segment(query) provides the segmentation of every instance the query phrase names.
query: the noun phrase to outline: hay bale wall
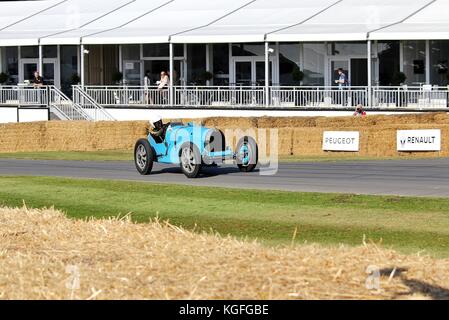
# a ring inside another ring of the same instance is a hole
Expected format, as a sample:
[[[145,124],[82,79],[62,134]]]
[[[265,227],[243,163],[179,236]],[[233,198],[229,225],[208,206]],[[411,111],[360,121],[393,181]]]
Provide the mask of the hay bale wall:
[[[392,116],[372,116],[365,118],[342,117],[330,118],[325,117],[269,118],[209,118],[198,121],[204,125],[210,127],[216,127],[223,130],[252,129],[258,134],[257,130],[262,129],[272,130],[277,128],[279,135],[279,155],[284,156],[319,156],[340,157],[342,153],[335,152],[329,153],[322,150],[323,131],[360,131],[361,143],[360,152],[352,154],[364,157],[449,157],[449,115],[445,113],[430,113],[425,114],[396,115]],[[0,125],[0,152],[78,151],[131,150],[137,139],[146,136],[148,126],[145,121],[121,122],[101,122],[95,123],[78,121],[70,122],[52,121],[48,122],[9,124]],[[409,129],[442,129],[442,152],[400,153],[396,152],[396,131]],[[267,143],[267,149],[271,150],[273,146]],[[230,145],[235,145],[235,139]]]

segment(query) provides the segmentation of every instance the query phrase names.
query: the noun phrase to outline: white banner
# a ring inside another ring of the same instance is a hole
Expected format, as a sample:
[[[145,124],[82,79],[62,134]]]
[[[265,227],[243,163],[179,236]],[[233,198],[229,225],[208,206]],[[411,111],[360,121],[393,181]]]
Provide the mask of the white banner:
[[[358,152],[360,143],[360,136],[359,132],[337,131],[328,131],[323,133],[323,151],[335,151],[354,152]]]
[[[397,147],[398,151],[402,152],[419,151],[441,151],[441,130],[401,130],[397,132]]]

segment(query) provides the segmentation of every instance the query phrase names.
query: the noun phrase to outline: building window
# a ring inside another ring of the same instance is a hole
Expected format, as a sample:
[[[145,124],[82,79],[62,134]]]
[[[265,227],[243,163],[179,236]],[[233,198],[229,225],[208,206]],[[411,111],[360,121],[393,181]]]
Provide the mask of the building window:
[[[300,69],[300,51],[299,44],[289,43],[281,43],[279,46],[279,74],[280,76],[279,81],[280,85],[291,86],[300,85],[303,79],[301,76],[302,72]]]
[[[57,58],[58,56],[58,51],[57,46],[43,46],[43,57],[46,58]]]
[[[304,77],[303,84],[309,86],[325,86],[325,61],[327,54],[327,49],[325,43],[303,43],[302,57]]]
[[[232,56],[264,56],[265,54],[265,45],[263,44],[256,43],[254,44],[233,44],[232,47]]]
[[[187,47],[188,52],[187,57],[188,55],[187,68],[187,78],[188,84],[204,85],[206,82],[204,76],[206,71],[206,45],[200,44],[192,44]]]
[[[214,81],[214,85],[229,85],[229,44],[213,44],[213,65]]]
[[[141,59],[140,54],[140,45],[123,45],[122,48],[122,56],[123,60],[139,60]]]
[[[333,56],[340,56],[344,57],[351,56],[355,56],[366,57],[367,55],[367,46],[366,42],[335,42],[330,44],[330,54]]]
[[[404,72],[407,78],[406,83],[410,85],[420,85],[426,83],[426,45],[425,41],[404,41],[403,46],[403,53],[404,67],[403,65]]]
[[[430,83],[434,85],[438,85],[443,86],[449,84],[449,41],[439,41],[430,41]]]
[[[24,46],[20,48],[21,50],[21,58],[24,59],[29,59],[27,58],[34,59],[39,58],[39,48],[36,46]]]
[[[74,75],[78,75],[78,46],[60,46],[60,56],[61,82],[61,88],[66,94],[70,94],[71,90],[71,85],[78,84],[74,82],[75,78]]]
[[[144,44],[143,47],[143,57],[146,58],[165,58],[169,57],[169,44]],[[183,57],[184,54],[183,49],[183,45],[175,44],[174,47],[174,56],[177,57]]]
[[[379,65],[379,85],[386,86],[395,85],[394,80],[395,76],[400,70],[400,41],[387,41],[385,42],[378,42],[377,48],[377,52]]]
[[[6,71],[9,76],[9,84],[14,84],[18,83],[18,47],[6,47],[5,49]]]

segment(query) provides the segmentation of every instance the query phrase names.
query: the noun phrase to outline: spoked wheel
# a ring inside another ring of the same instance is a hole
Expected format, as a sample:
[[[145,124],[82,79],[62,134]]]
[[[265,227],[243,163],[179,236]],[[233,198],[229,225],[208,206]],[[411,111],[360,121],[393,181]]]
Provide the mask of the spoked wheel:
[[[135,146],[134,155],[135,165],[138,172],[142,175],[149,175],[152,170],[154,159],[154,153],[152,148],[147,139],[142,139],[137,142]]]
[[[258,147],[256,142],[253,138],[249,137],[244,137],[238,142],[237,147],[237,163],[238,167],[241,172],[250,172],[254,171],[257,166],[258,162]]]
[[[180,152],[180,165],[183,172],[188,178],[196,178],[199,176],[202,165],[201,155],[196,147],[191,143],[186,143],[181,147]]]

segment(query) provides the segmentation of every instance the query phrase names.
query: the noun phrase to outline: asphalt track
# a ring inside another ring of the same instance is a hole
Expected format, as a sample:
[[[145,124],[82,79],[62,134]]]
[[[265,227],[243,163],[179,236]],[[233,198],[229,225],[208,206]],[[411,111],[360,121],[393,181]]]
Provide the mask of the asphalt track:
[[[152,175],[148,176],[140,176],[135,169],[133,162],[116,162],[17,160],[0,160],[0,176],[14,175],[27,176],[52,176],[63,177],[141,181],[151,183],[166,183],[207,186],[295,191],[314,192],[347,193],[378,195],[449,197],[449,159],[423,160],[363,161],[312,162],[290,163],[280,163],[278,172],[272,176],[263,176],[259,170],[253,173],[247,174],[240,173],[235,166],[227,166],[216,168],[206,168],[203,175],[199,179],[189,180],[183,175],[178,167],[155,164]]]

